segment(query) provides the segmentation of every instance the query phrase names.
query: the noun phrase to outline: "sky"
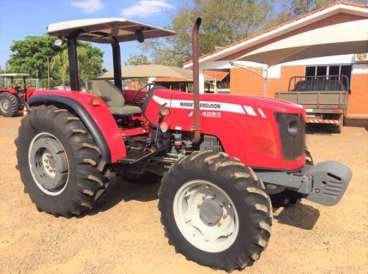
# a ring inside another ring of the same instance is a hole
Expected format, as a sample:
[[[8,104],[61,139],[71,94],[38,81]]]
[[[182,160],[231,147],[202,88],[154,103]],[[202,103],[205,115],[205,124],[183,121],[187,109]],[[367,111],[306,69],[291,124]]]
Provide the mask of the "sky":
[[[161,27],[167,26],[170,22],[170,20],[180,6],[186,2],[185,0],[0,0],[0,67],[4,68],[10,54],[10,46],[13,41],[23,39],[29,35],[41,35],[46,34],[47,26],[51,23],[85,18],[118,17],[126,18]],[[122,62],[124,63],[130,55],[140,53],[139,42],[129,42],[121,44]],[[107,45],[92,44],[104,50],[104,66],[108,69],[112,69],[112,60],[111,47]]]

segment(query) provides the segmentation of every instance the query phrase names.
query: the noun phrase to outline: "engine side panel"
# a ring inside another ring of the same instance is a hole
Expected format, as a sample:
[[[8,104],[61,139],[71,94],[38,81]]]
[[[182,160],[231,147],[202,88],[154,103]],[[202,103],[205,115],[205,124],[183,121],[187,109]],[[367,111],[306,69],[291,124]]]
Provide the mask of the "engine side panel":
[[[273,100],[240,96],[201,94],[200,127],[202,134],[212,135],[217,137],[220,140],[225,152],[232,156],[239,158],[243,163],[253,168],[262,169],[271,169],[292,170],[297,169],[304,165],[305,159],[303,155],[293,160],[284,159],[282,151],[282,145],[277,122],[274,116],[275,111],[286,113],[292,113],[303,115],[304,111],[298,107],[285,103],[279,102],[277,103]],[[148,103],[145,115],[152,123],[157,124],[158,118],[158,110],[163,105],[170,108],[170,114],[167,119],[170,129],[174,130],[191,131],[194,122],[193,111],[193,102],[191,94],[183,93],[167,90],[156,90]]]

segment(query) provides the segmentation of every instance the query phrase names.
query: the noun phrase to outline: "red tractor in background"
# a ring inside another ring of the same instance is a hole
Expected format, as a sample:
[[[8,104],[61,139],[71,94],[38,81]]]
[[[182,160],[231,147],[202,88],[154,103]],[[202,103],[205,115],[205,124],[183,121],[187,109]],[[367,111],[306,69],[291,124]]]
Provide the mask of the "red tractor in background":
[[[305,149],[305,112],[301,106],[268,98],[225,95],[221,94],[199,94],[197,36],[201,20],[197,19],[193,29],[194,90],[191,94],[155,87],[150,88],[143,98],[138,90],[136,94],[137,102],[130,98],[130,105],[126,104],[122,91],[121,63],[119,42],[137,40],[142,43],[145,39],[173,35],[171,31],[121,19],[87,19],[51,24],[48,28],[49,33],[67,41],[68,46],[70,77],[72,91],[36,91],[26,104],[30,112],[22,121],[16,142],[18,166],[26,191],[39,210],[58,216],[78,216],[92,210],[110,185],[111,175],[139,176],[150,172],[163,177],[158,194],[161,219],[167,237],[176,250],[188,258],[201,264],[230,271],[243,268],[257,260],[267,245],[271,234],[272,214],[271,198],[289,202],[304,198],[326,205],[334,205],[340,200],[352,177],[351,170],[342,164],[330,161],[314,164],[309,154]],[[107,82],[96,82],[89,93],[80,92],[77,58],[77,39],[92,42],[112,44],[114,72],[114,84]]]
[[[8,117],[12,117],[17,115],[23,109],[25,102],[32,94],[34,90],[31,88],[27,87],[26,80],[29,74],[23,73],[5,73],[0,75],[1,82],[0,89],[0,115]]]

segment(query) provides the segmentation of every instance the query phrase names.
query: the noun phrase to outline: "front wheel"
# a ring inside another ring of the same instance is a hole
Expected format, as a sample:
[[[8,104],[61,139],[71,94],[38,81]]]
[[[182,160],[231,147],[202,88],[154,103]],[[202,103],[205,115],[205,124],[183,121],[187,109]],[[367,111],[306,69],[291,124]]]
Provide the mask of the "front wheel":
[[[267,245],[271,231],[272,214],[269,196],[265,193],[263,184],[257,179],[253,171],[235,159],[230,157],[223,153],[206,152],[197,152],[179,161],[163,178],[159,193],[159,208],[161,212],[161,221],[164,225],[169,242],[175,246],[176,251],[181,253],[189,259],[204,265],[229,271],[236,269],[241,269],[257,260]]]

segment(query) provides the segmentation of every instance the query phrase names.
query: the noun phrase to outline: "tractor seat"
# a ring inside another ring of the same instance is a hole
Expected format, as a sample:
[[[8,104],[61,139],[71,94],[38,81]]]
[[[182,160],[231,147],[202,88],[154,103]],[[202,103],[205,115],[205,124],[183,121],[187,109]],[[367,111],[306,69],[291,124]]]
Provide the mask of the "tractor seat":
[[[135,106],[125,104],[125,100],[121,90],[120,90],[108,80],[91,80],[92,84],[91,91],[92,94],[101,97],[105,101],[109,108],[112,114],[118,116],[129,116],[135,114],[141,114],[142,112],[141,107]]]

